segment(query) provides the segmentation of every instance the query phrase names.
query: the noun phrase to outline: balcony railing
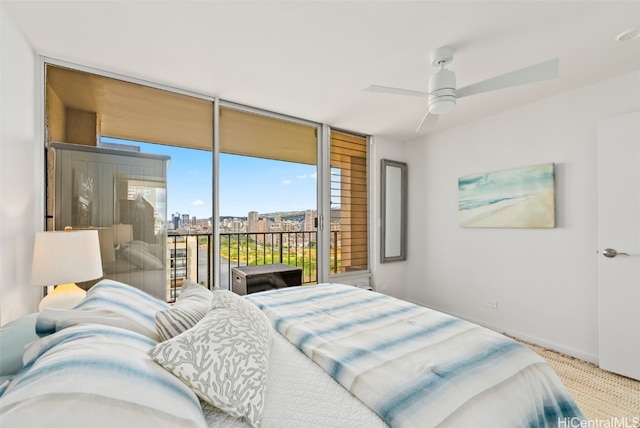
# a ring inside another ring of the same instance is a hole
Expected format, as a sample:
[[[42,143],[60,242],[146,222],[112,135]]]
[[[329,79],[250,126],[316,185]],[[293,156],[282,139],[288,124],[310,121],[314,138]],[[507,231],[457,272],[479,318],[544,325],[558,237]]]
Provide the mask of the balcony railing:
[[[304,284],[317,283],[317,231],[300,231],[298,232],[266,232],[220,233],[220,258],[219,273],[221,286],[231,288],[231,277],[230,272],[232,267],[281,263],[302,268],[302,279]],[[182,281],[187,278],[212,288],[213,287],[212,266],[212,233],[183,233],[181,234],[170,234],[168,238],[169,270],[171,300],[175,299],[177,290],[182,286]],[[331,272],[335,273],[339,271],[340,264],[339,249],[339,231],[331,231]]]

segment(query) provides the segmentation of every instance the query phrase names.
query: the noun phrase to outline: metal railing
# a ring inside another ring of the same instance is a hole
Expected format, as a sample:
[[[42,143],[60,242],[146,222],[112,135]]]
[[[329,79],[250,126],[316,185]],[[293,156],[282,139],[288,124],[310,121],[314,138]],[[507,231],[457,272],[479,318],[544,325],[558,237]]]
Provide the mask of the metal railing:
[[[317,283],[317,231],[299,231],[297,232],[245,232],[220,234],[220,258],[219,273],[221,286],[231,287],[231,267],[280,263],[302,268],[302,279],[304,284]],[[214,283],[212,275],[212,233],[180,233],[168,235],[169,278],[170,300],[174,300],[183,280],[187,278],[212,288]],[[339,250],[339,231],[331,231],[331,272],[338,272],[340,263]]]
[[[231,279],[225,277],[224,273],[230,271],[232,267],[252,265],[262,265],[278,263],[299,267],[302,269],[302,283],[317,283],[317,256],[316,252],[317,232],[313,231],[301,231],[299,232],[262,232],[228,233],[220,234],[221,276],[221,284],[226,279],[227,284],[231,285]],[[227,266],[223,266],[225,259]]]

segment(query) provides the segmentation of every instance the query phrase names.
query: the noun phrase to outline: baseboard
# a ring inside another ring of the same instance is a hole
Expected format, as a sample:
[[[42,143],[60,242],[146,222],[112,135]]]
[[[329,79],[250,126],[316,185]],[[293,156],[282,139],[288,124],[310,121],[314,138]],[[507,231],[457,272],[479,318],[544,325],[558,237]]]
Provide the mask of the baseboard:
[[[587,354],[565,346],[554,343],[535,337],[513,331],[502,331],[502,333],[533,344],[579,359],[597,365],[599,361],[597,356],[591,354]],[[492,328],[493,330],[499,331],[502,329]]]
[[[495,326],[453,313],[444,310],[439,308],[427,305],[407,299],[413,303],[466,320],[503,334],[549,349],[568,355],[572,357],[598,365],[599,361],[598,356],[581,352],[569,347],[555,343],[550,342],[540,338],[521,333],[521,332],[510,330]]]

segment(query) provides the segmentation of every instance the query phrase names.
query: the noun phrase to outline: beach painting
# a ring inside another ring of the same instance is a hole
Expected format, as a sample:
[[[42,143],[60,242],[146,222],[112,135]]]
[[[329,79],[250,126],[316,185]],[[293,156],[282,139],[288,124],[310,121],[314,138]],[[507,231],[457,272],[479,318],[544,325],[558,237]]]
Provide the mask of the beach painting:
[[[555,228],[555,201],[554,186],[555,172],[553,163],[546,163],[527,167],[465,176],[458,179],[459,199],[459,216],[460,226],[470,228]]]

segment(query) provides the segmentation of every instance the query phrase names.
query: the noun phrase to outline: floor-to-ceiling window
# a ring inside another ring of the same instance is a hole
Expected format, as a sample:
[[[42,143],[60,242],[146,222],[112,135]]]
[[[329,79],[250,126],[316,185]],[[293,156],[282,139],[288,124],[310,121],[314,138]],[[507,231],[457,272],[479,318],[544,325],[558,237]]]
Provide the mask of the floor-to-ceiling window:
[[[60,230],[68,226],[78,229],[98,228],[101,245],[104,277],[128,283],[162,299],[174,300],[184,280],[188,278],[209,286],[213,285],[211,250],[213,198],[212,186],[213,132],[213,101],[56,65],[48,64],[45,69],[46,77],[47,207],[47,230]]]
[[[118,76],[106,76],[88,69],[80,70],[55,62],[46,66],[47,214],[47,229],[54,230],[69,226],[98,228],[104,244],[103,265],[105,276],[127,282],[170,301],[176,298],[183,280],[189,278],[212,288],[216,276],[221,287],[228,288],[230,266],[281,263],[302,268],[304,284],[328,280],[328,275],[368,272],[368,190],[367,137],[336,131],[323,135],[321,124],[151,85]],[[214,142],[214,121],[220,133]]]

